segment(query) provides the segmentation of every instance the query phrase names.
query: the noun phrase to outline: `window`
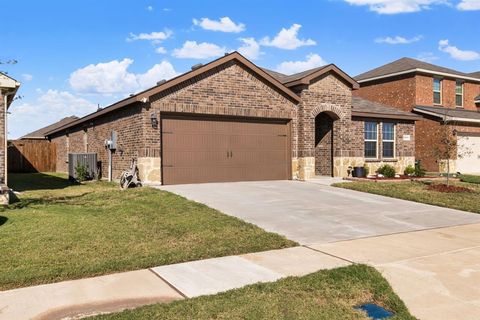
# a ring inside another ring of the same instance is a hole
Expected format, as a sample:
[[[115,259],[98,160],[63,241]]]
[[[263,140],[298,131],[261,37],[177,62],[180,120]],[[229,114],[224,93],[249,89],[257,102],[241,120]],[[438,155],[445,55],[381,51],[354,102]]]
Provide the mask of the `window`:
[[[456,107],[463,107],[463,82],[457,80],[456,83],[455,91],[455,95]]]
[[[365,148],[365,158],[377,158],[377,145],[378,139],[377,128],[378,126],[376,122],[365,122],[364,132]]]
[[[442,83],[441,79],[435,78],[433,80],[433,100],[434,104],[441,104],[442,102],[442,93],[441,95],[442,87]]]
[[[393,123],[383,123],[382,126],[382,154],[384,158],[394,158],[395,154],[395,124]]]

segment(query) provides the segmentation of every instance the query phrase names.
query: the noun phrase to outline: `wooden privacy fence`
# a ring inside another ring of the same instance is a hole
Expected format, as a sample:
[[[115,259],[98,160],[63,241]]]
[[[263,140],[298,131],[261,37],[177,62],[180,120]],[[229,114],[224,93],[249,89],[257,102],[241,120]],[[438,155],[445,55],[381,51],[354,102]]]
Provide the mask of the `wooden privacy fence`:
[[[17,140],[15,141],[9,141],[8,146],[7,158],[8,164],[8,172],[15,173],[48,172],[56,172],[56,145],[46,140]]]

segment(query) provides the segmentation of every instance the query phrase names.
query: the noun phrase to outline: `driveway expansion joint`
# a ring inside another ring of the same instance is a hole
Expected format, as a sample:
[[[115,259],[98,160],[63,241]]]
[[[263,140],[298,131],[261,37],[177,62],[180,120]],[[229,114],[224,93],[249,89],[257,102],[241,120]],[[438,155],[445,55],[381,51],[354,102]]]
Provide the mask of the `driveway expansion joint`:
[[[319,253],[330,256],[334,258],[342,260],[351,264],[357,264],[357,263],[348,259],[332,254],[329,253],[324,251],[313,248],[308,245],[304,245],[301,247],[304,247],[308,249],[316,252]]]

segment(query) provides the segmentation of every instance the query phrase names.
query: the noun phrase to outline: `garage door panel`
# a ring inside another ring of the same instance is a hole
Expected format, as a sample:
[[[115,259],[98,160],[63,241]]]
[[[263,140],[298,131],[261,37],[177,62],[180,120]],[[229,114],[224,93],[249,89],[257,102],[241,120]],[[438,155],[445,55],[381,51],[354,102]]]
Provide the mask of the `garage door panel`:
[[[462,173],[469,174],[480,174],[480,136],[475,136],[458,136],[457,145],[457,162],[456,160],[457,167],[457,171]]]
[[[204,134],[185,134],[181,132],[173,132],[175,133],[164,134],[163,140],[164,144],[168,145],[170,150],[209,150],[213,151],[217,150],[221,148],[225,149],[229,147],[230,142],[230,138],[226,135]]]
[[[165,155],[163,160],[164,166],[187,167],[191,167],[194,162],[196,167],[207,167],[211,165],[209,164],[220,166],[228,166],[229,162],[227,156],[227,151],[216,151],[202,150],[180,151],[172,150]]]
[[[162,117],[162,148],[163,184],[239,181],[270,180],[289,179],[290,153],[289,129],[286,121],[282,122],[265,121],[249,122],[243,119],[214,119],[177,117],[173,118]]]
[[[282,136],[278,135],[277,136],[255,135],[249,135],[245,136],[233,135],[231,138],[232,145],[234,145],[236,149],[264,150],[265,149],[281,150],[285,150],[285,144],[286,136]]]

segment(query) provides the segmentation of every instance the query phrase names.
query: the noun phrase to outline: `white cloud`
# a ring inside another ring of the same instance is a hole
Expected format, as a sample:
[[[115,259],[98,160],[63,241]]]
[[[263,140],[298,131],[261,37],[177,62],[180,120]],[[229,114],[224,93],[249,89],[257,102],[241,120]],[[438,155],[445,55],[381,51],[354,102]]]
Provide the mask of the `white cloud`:
[[[310,69],[322,66],[327,64],[325,60],[324,60],[317,54],[309,54],[304,61],[287,61],[283,62],[276,67],[276,71],[283,73],[288,75],[304,71]]]
[[[69,82],[72,88],[77,91],[82,93],[103,94],[107,95],[119,93],[127,94],[153,86],[159,80],[172,78],[177,75],[173,67],[168,61],[164,61],[159,64],[154,65],[150,70],[143,74],[135,74],[128,71],[129,66],[133,63],[132,59],[125,58],[121,61],[115,60],[105,63],[92,64],[74,71],[70,76]]]
[[[95,104],[85,99],[66,91],[61,91],[50,89],[45,92],[41,90],[36,91],[41,95],[32,102],[26,102],[18,105],[14,103],[10,109],[11,113],[8,117],[9,125],[9,137],[17,138],[27,133],[31,132],[60,120],[65,117],[73,115],[82,116],[95,111],[97,108]]]
[[[378,38],[374,40],[377,43],[382,43],[395,45],[398,44],[409,44],[420,41],[423,37],[419,35],[409,39],[401,36],[389,37]]]
[[[147,9],[149,11],[153,11],[153,6],[148,6]]]
[[[475,51],[467,50],[461,50],[456,47],[449,44],[449,40],[447,39],[445,40],[440,40],[438,49],[443,52],[448,53],[452,58],[456,60],[467,61],[479,60],[480,58],[480,53]]]
[[[429,9],[431,5],[444,4],[448,4],[449,0],[343,0],[352,5],[363,6],[368,6],[370,10],[376,12],[380,14],[390,14],[407,13],[416,12]]]
[[[227,51],[225,47],[221,47],[215,44],[205,42],[199,43],[195,41],[187,41],[183,44],[182,48],[174,49],[172,54],[174,57],[181,58],[204,59],[221,56]]]
[[[128,36],[126,40],[129,42],[139,40],[146,40],[151,41],[154,43],[159,43],[171,37],[173,33],[171,30],[167,29],[165,31],[146,33],[142,33],[138,34],[130,33],[129,38]]]
[[[158,47],[155,49],[155,53],[156,52],[160,54],[166,54],[167,52],[166,48],[162,47]]]
[[[282,28],[280,32],[272,39],[268,37],[263,38],[260,43],[261,45],[268,46],[277,47],[277,48],[293,50],[299,47],[316,45],[315,41],[311,39],[298,39],[298,32],[302,26],[299,24],[294,24],[288,29]]]
[[[240,38],[239,40],[243,42],[243,45],[238,48],[238,52],[243,55],[247,58],[253,60],[258,59],[261,54],[263,54],[260,50],[260,46],[258,42],[253,38]]]
[[[419,54],[418,54],[416,58],[418,60],[426,62],[430,62],[429,63],[439,59],[437,56],[436,56],[431,52],[423,52]]]
[[[207,30],[225,32],[230,32],[237,33],[241,32],[245,30],[245,26],[242,22],[237,24],[228,17],[222,17],[219,21],[208,19],[210,18],[201,18],[200,20],[194,19],[193,20],[194,25],[199,26],[204,29]]]
[[[33,75],[25,73],[26,74],[22,74],[22,78],[26,81],[31,81],[33,79]]]
[[[462,0],[457,6],[458,9],[463,11],[467,11],[480,10],[480,0]]]
[[[136,75],[137,81],[138,81],[139,89],[143,89],[151,87],[155,85],[159,81],[163,79],[169,79],[175,77],[177,73],[174,68],[170,63],[166,61],[162,61],[161,63],[155,65],[145,73]]]

